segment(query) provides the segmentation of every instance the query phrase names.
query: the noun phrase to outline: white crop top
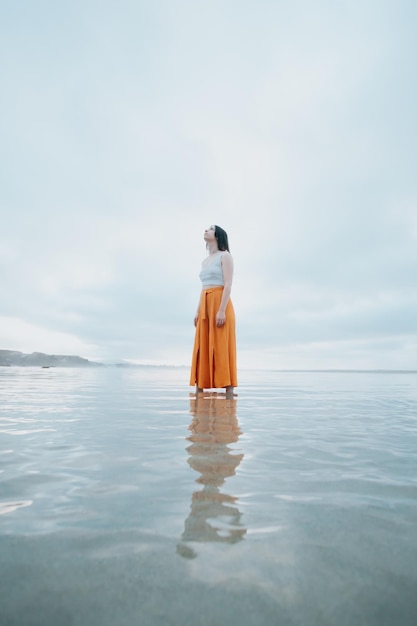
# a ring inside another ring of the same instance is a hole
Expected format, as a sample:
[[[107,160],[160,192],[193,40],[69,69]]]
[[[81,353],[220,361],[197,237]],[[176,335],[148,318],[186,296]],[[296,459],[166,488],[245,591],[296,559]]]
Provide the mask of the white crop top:
[[[220,254],[204,268],[200,272],[199,276],[201,280],[203,288],[210,285],[224,286],[223,272],[222,269],[221,258],[224,255]]]

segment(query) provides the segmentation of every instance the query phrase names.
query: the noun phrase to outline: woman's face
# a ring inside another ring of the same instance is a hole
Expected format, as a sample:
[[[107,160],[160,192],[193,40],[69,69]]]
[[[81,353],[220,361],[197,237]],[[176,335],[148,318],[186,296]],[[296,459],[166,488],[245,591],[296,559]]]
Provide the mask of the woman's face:
[[[204,240],[208,243],[215,240],[215,227],[216,226],[212,225],[205,229],[204,234]]]

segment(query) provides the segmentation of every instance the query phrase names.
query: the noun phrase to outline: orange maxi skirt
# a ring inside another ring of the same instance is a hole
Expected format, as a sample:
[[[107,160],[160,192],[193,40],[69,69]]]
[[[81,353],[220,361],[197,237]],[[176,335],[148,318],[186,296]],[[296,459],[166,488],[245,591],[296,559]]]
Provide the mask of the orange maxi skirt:
[[[222,297],[223,287],[216,287],[203,290],[201,295],[199,315],[196,329],[191,368],[190,385],[196,385],[200,388],[223,388],[229,386],[237,386],[236,346],[235,327],[235,315],[232,303],[229,299],[226,309],[226,323],[221,327],[216,327],[216,315],[219,309]]]

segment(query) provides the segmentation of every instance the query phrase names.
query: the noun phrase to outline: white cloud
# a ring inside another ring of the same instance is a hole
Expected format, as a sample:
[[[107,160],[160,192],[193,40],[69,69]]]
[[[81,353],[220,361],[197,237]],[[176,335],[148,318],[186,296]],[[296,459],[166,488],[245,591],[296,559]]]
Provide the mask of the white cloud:
[[[75,354],[85,357],[86,355],[91,356],[95,354],[100,358],[100,347],[85,343],[76,336],[68,333],[52,331],[48,329],[26,322],[18,318],[8,317],[0,317],[0,341],[1,349],[10,350],[15,350],[23,352],[42,352],[56,354]]]
[[[415,89],[410,78],[410,60],[415,40],[405,0],[393,7],[373,3],[349,5],[215,2],[203,6],[189,1],[100,5],[88,0],[80,8],[45,4],[36,12],[27,1],[21,11],[6,6],[0,28],[9,65],[1,71],[5,91],[2,141],[0,263],[3,298],[1,313],[8,320],[0,347],[57,352],[68,351],[88,356],[188,363],[193,333],[192,320],[198,296],[198,266],[204,253],[202,230],[213,222],[228,229],[236,270],[233,294],[238,322],[241,363],[282,367],[371,365],[382,358],[386,366],[413,367],[413,337],[417,337],[415,289],[417,234],[415,164]]]

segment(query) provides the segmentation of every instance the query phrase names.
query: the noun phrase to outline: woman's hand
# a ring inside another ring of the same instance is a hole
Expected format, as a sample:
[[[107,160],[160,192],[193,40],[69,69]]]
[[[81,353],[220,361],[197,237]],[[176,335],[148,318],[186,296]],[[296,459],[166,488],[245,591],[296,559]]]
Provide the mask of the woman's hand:
[[[225,312],[219,310],[217,314],[216,315],[216,325],[217,327],[221,327],[224,326],[226,319],[226,317]]]

